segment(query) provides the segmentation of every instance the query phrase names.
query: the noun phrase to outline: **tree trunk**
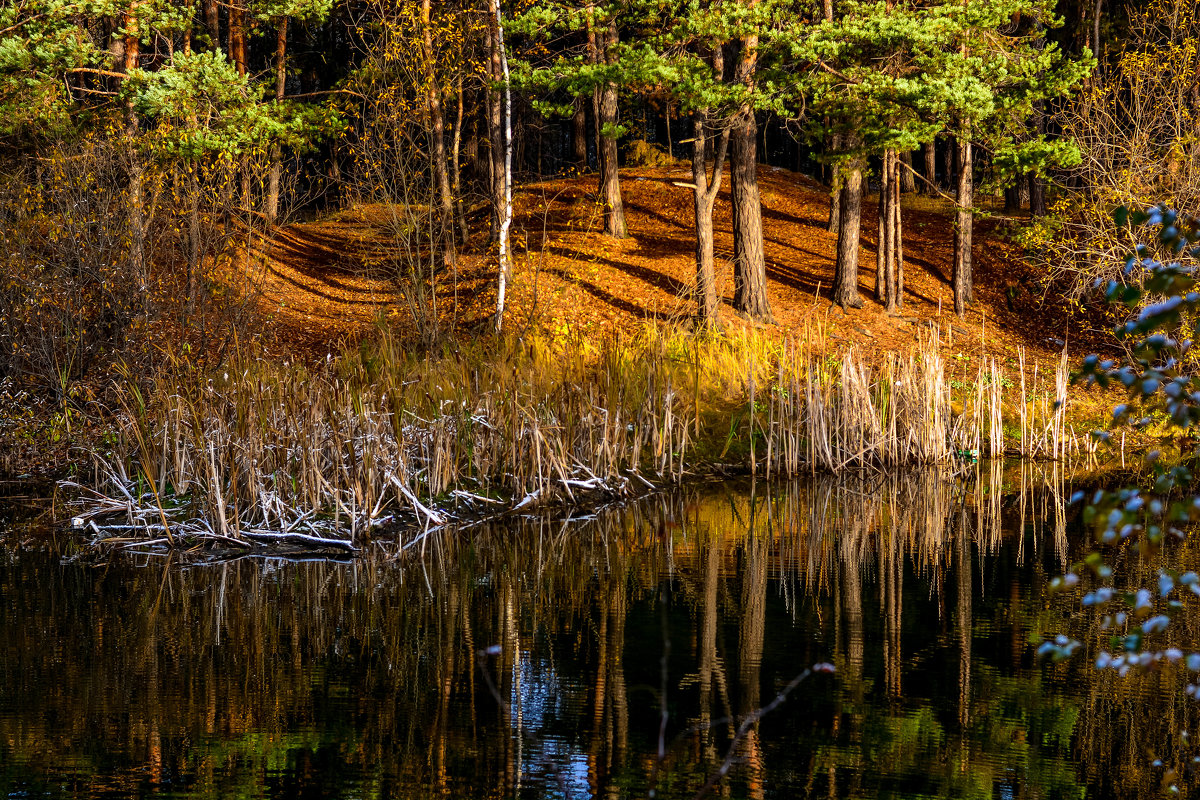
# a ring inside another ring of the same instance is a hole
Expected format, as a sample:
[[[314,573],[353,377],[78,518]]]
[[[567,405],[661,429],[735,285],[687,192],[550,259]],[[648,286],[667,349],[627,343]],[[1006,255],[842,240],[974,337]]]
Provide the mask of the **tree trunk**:
[[[896,313],[902,308],[904,287],[901,206],[902,175],[912,176],[912,171],[901,169],[901,158],[893,152],[892,163],[893,175],[891,183],[892,187],[892,195],[889,218],[889,261],[890,295],[889,312]]]
[[[973,172],[972,147],[968,132],[958,139],[958,152],[959,172],[956,199],[957,206],[954,245],[953,288],[955,312],[961,317],[965,312],[965,304],[973,301],[972,257],[973,197]]]
[[[245,76],[247,72],[246,27],[246,10],[240,3],[244,0],[233,0],[228,9],[228,56],[239,76]],[[237,173],[242,212],[245,220],[249,221],[252,204],[250,173],[247,156],[243,155],[236,169]]]
[[[1200,48],[1196,48],[1193,61],[1190,96],[1192,111],[1193,128],[1197,141],[1200,141]],[[1192,25],[1200,21],[1200,14],[1193,14]]]
[[[1010,215],[1019,213],[1021,208],[1021,187],[1018,183],[1004,188],[1004,213]]]
[[[707,113],[698,112],[693,116],[694,134],[692,164],[694,209],[696,229],[697,309],[698,321],[702,327],[716,325],[718,300],[716,293],[713,248],[713,211],[722,180],[723,168],[729,137],[728,129],[722,132],[715,150],[713,172],[710,181],[708,173],[709,134],[706,128]]]
[[[454,208],[445,142],[445,122],[442,104],[442,92],[435,69],[431,12],[431,0],[422,0],[421,10],[423,57],[425,64],[425,93],[431,165],[438,215],[436,236],[441,250],[443,266],[451,266],[456,262]]]
[[[618,142],[615,136],[606,135],[604,131],[615,127],[618,122],[618,86],[612,82],[607,82],[601,87],[599,127],[600,131],[600,196],[605,206],[605,233],[614,238],[621,239],[628,236],[619,179]],[[611,65],[616,59],[615,49],[619,42],[616,21],[612,20],[606,33],[601,31],[598,38],[602,45],[604,60]]]
[[[546,123],[545,118],[539,115],[534,135],[536,147],[534,162],[535,166],[535,176],[540,180],[544,175],[543,163],[545,159],[546,129]],[[538,114],[535,110],[533,113]]]
[[[469,231],[464,206],[461,179],[462,175],[461,163],[462,136],[464,121],[464,92],[462,74],[456,80],[456,113],[452,139],[451,162],[451,175],[456,217],[463,246],[466,246],[469,240]]]
[[[338,148],[335,142],[330,146],[329,169],[328,177],[330,184],[334,187],[336,204],[340,209],[345,193],[341,188],[342,180]]]
[[[1091,27],[1088,23],[1088,17],[1089,3],[1085,0],[1080,0],[1077,5],[1077,20],[1074,27],[1074,31],[1075,45],[1074,49],[1076,54],[1081,54],[1084,49],[1091,47]]]
[[[588,64],[597,65],[601,64],[600,43],[596,29],[594,15],[594,5],[590,4],[586,8],[587,48]],[[600,166],[602,149],[601,138],[601,90],[598,85],[592,88],[591,99],[593,127],[593,146],[598,167]]]
[[[846,310],[863,307],[863,300],[858,291],[858,262],[862,204],[862,160],[857,157],[846,163],[842,172],[842,183],[837,251],[832,302]]]
[[[899,260],[900,246],[900,156],[895,150],[888,150],[883,153],[879,202],[878,239],[876,273],[876,298],[885,308],[888,313],[895,313],[902,303],[902,267]]]
[[[885,150],[883,154],[880,185],[880,218],[878,222],[878,242],[875,255],[875,299],[881,303],[889,314],[897,313],[904,302],[904,247],[900,240],[901,231],[900,214],[900,154],[894,150]]]
[[[757,184],[756,133],[753,114],[750,113],[737,123],[730,134],[731,146],[731,190],[734,243],[734,262],[735,308],[753,319],[770,320],[771,314],[767,296],[760,197]]]
[[[904,258],[902,213],[899,192],[899,186],[897,185],[892,222],[893,226],[893,240],[895,303],[897,309],[902,309],[904,300]]]
[[[526,163],[525,159],[527,139],[526,134],[526,114],[519,112],[513,115],[512,134],[510,140],[513,150],[512,159],[515,170],[521,170]],[[520,98],[518,98],[518,106],[520,103]]]
[[[665,124],[666,141],[669,158],[673,164],[675,158],[673,148],[673,140],[671,128],[671,107],[669,99],[665,104],[664,120]]]
[[[770,157],[768,136],[770,124],[770,115],[764,117],[762,124],[759,128],[759,141],[757,145],[757,154],[759,162],[765,166],[770,166]]]
[[[889,251],[890,220],[891,172],[891,151],[887,150],[882,154],[880,174],[880,189],[878,197],[876,262],[875,277],[875,300],[882,305],[889,302],[889,281],[887,273],[887,262]]]
[[[282,152],[279,144],[272,144],[270,151],[270,167],[265,212],[269,223],[274,224],[278,217],[282,171]],[[277,21],[277,30],[275,60],[276,81],[275,96],[277,102],[283,101],[286,83],[286,50],[288,27],[288,19],[285,15]]]
[[[946,139],[946,146],[944,154],[943,169],[943,180],[938,186],[951,187],[955,185],[956,168],[955,167],[957,147],[957,140],[948,136]]]
[[[886,311],[891,314],[896,312],[898,305],[898,296],[896,253],[896,226],[900,186],[899,177],[899,157],[897,151],[887,151],[886,164],[886,171],[888,175],[885,223],[885,255]]]
[[[194,165],[189,182],[189,213],[188,228],[189,240],[186,306],[189,312],[193,310],[199,294],[198,290],[199,278],[201,271],[201,218],[200,211],[201,189],[198,173],[198,165]]]
[[[936,140],[931,140],[923,145],[924,167],[924,176],[927,182],[923,189],[924,193],[930,196],[935,195],[938,184],[936,169]]]
[[[828,231],[835,234],[839,233],[840,217],[840,204],[843,180],[839,163],[835,160],[831,165],[830,190],[830,211],[827,226]],[[840,150],[842,143],[842,136],[835,132],[830,138],[830,151],[836,153]]]
[[[1031,217],[1039,217],[1046,216],[1047,211],[1044,180],[1036,175],[1031,173],[1028,177],[1030,211]]]
[[[601,134],[600,182],[600,193],[605,209],[605,233],[614,238],[620,239],[627,237],[627,231],[619,180],[618,151],[618,143],[616,137]],[[602,130],[617,123],[617,92],[615,86],[609,84],[602,90],[600,126]]]
[[[286,79],[286,61],[288,26],[289,18],[285,16],[279,18],[277,25],[277,32],[275,58],[275,76],[276,80],[275,93],[276,100],[281,100],[285,97]]]
[[[504,170],[505,140],[503,126],[503,112],[501,94],[497,87],[502,79],[502,71],[496,15],[492,12],[487,29],[489,52],[489,85],[487,91],[487,119],[489,154],[489,197],[491,204],[490,232],[492,242],[499,242],[501,219],[503,214],[505,177]],[[490,0],[494,3],[499,0]]]
[[[757,128],[753,106],[746,102],[732,123],[730,135],[731,151],[730,171],[734,246],[734,307],[754,320],[771,320],[771,313],[767,295],[760,196],[757,184]],[[753,92],[757,62],[758,35],[750,34],[741,39],[733,81]]]
[[[587,121],[586,110],[582,98],[575,98],[575,110],[572,120],[572,137],[573,159],[578,169],[583,170],[587,168],[588,164]]]
[[[702,138],[705,134],[697,132],[693,148],[692,166],[694,187],[693,193],[696,234],[696,245],[695,249],[697,318],[700,325],[707,327],[715,325],[717,318],[717,299],[715,283],[712,206],[705,202],[708,187],[705,180],[707,169],[705,148]],[[698,115],[695,124],[696,129],[703,128],[703,118]]]
[[[499,226],[499,256],[497,305],[494,327],[497,334],[501,333],[505,308],[506,290],[510,272],[509,255],[509,234],[512,218],[512,102],[508,65],[503,35],[500,0],[492,0],[493,50],[496,56],[492,61],[499,69],[499,78],[504,91],[503,106],[503,127],[501,133],[503,153],[501,184],[502,193]]]
[[[216,0],[204,0],[203,7],[206,27],[211,41],[212,49],[217,52],[221,49],[220,45],[221,39],[219,21],[219,7]]]
[[[699,109],[693,115],[694,141],[692,155],[693,199],[696,230],[697,312],[698,322],[701,327],[711,327],[717,324],[718,297],[716,293],[713,248],[713,211],[722,181],[724,164],[729,140],[729,128],[722,129],[713,157],[713,171],[710,179],[707,165],[711,149],[707,109]],[[724,81],[724,60],[722,48],[718,46],[711,50],[710,58],[715,81]]]
[[[471,113],[467,115],[464,121],[465,130],[462,151],[462,157],[465,162],[466,171],[476,182],[486,171],[481,159],[480,151],[481,127],[486,127],[487,112],[486,103],[480,104],[477,95],[473,93],[471,102],[466,100],[464,88],[464,105],[472,109]]]
[[[916,187],[914,173],[912,169],[913,160],[911,152],[905,152],[900,155],[900,161],[908,168],[899,168],[899,191],[906,193],[915,193]]]
[[[185,55],[190,55],[192,52],[193,31],[195,19],[195,0],[187,0],[186,7],[186,13],[187,25],[183,31],[183,51]]]
[[[246,75],[247,69],[245,10],[240,4],[241,0],[235,0],[229,7],[229,20],[228,24],[229,42],[229,56],[236,68],[238,74],[242,76]]]
[[[130,250],[129,254],[130,270],[139,284],[140,296],[144,298],[148,282],[146,250],[146,224],[144,208],[144,174],[136,144],[140,129],[140,123],[133,99],[129,98],[126,105],[126,139],[128,146],[128,222],[130,233]],[[139,2],[130,5],[123,18],[125,32],[123,70],[127,74],[140,67],[140,40],[138,10]]]
[[[1031,172],[1028,177],[1029,200],[1031,217],[1046,217],[1047,211],[1044,179]],[[1041,136],[1046,133],[1046,121],[1043,101],[1038,100],[1033,107],[1033,120],[1036,133]]]
[[[834,161],[829,165],[830,211],[827,226],[827,230],[831,233],[838,234],[840,227],[840,202],[842,191],[840,169],[838,162]],[[832,23],[834,18],[833,0],[822,0],[822,14],[825,22]],[[835,154],[840,150],[842,143],[842,135],[835,132],[828,139],[828,151]],[[830,128],[828,116],[826,117],[826,128]]]

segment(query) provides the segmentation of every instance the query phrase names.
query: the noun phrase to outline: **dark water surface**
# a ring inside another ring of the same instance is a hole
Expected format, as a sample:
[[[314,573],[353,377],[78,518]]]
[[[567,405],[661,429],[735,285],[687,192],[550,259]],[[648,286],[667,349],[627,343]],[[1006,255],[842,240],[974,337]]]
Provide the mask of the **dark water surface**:
[[[704,487],[566,524],[528,519],[430,545],[424,561],[386,562],[382,555],[347,563],[251,559],[201,566],[162,556],[78,557],[65,544],[11,534],[0,554],[0,793],[7,797],[649,797],[692,798],[728,763],[711,797],[1052,798],[1158,796],[1163,775],[1150,762],[1179,748],[1177,732],[1197,723],[1173,670],[1121,680],[1094,672],[1084,657],[1052,666],[1034,658],[1036,644],[1062,630],[1084,638],[1093,652],[1101,638],[1078,613],[1078,597],[1047,597],[1045,584],[1088,547],[1061,505],[1070,489],[1049,476],[984,476],[979,482],[895,481]],[[813,674],[758,722],[741,722],[818,661],[835,664],[835,674]],[[1154,573],[1157,565],[1126,557],[1132,581]]]

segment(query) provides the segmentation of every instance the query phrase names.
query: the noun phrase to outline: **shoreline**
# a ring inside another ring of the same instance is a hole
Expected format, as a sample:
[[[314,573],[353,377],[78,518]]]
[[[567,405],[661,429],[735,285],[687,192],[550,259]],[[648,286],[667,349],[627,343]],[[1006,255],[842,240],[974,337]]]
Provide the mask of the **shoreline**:
[[[176,547],[288,540],[350,550],[396,521],[428,531],[480,516],[490,518],[548,505],[587,510],[592,498],[615,499],[692,481],[701,473],[741,474],[770,480],[822,473],[894,471],[996,458],[1067,460],[1095,454],[1084,403],[1073,410],[1065,356],[1052,373],[1020,363],[1016,373],[994,359],[979,362],[972,382],[959,364],[945,364],[935,335],[905,355],[881,354],[874,364],[847,348],[838,359],[802,340],[780,343],[750,329],[713,337],[650,329],[642,336],[595,345],[533,337],[476,343],[422,358],[388,337],[316,369],[254,361],[213,374],[178,364],[149,380],[116,386],[120,406],[106,450],[91,450],[92,472],[58,484],[84,501],[75,517],[96,542]]]
[[[932,492],[952,492],[960,503],[990,517],[989,527],[1000,525],[996,500],[1014,501],[1036,492],[1048,491],[1056,499],[1053,517],[1072,513],[1068,488],[1107,485],[1116,475],[1124,482],[1131,474],[1114,460],[1073,463],[1010,459],[961,462],[949,469],[945,465],[919,470],[842,474],[817,473],[807,477],[765,479],[743,470],[693,474],[681,483],[660,485],[633,495],[619,497],[594,495],[525,509],[507,508],[492,512],[473,513],[467,508],[441,526],[429,527],[416,517],[394,519],[353,543],[353,548],[300,541],[264,541],[249,537],[239,543],[208,538],[187,547],[182,535],[174,546],[161,539],[91,535],[87,531],[40,523],[24,533],[26,544],[44,534],[56,538],[65,531],[72,553],[98,556],[181,556],[185,563],[222,563],[243,558],[259,558],[292,560],[325,559],[348,563],[362,559],[401,563],[426,558],[429,547],[439,547],[443,536],[470,542],[474,531],[484,531],[532,520],[558,526],[587,523],[647,502],[654,506],[659,498],[700,496],[723,491],[751,497],[778,498],[816,486],[834,486],[864,496],[900,490],[911,492],[917,484]],[[47,507],[60,510],[71,507],[72,500],[47,498]]]

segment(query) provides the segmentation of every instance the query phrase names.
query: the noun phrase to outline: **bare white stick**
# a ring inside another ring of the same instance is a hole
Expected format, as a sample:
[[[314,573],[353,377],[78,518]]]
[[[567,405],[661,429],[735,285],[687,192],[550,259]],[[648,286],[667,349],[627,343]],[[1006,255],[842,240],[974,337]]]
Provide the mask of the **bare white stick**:
[[[427,507],[419,501],[415,495],[394,475],[390,475],[389,480],[396,488],[413,506],[416,511],[427,519],[428,523],[435,525],[441,525],[445,524],[446,520],[441,514]]]
[[[242,530],[242,536],[255,542],[289,544],[299,546],[334,548],[352,552],[357,551],[357,547],[347,540],[299,533],[283,533],[270,531]]]

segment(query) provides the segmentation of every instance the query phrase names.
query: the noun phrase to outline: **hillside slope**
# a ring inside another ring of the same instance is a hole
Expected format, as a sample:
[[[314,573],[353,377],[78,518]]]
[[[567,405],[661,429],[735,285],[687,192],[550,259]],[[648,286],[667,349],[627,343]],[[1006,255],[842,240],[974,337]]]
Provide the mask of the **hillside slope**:
[[[953,316],[950,280],[953,234],[947,201],[905,196],[905,295],[902,313],[890,317],[873,299],[875,220],[873,202],[865,202],[863,246],[860,253],[860,290],[867,304],[846,315],[829,303],[837,236],[825,231],[829,192],[810,178],[778,168],[760,168],[769,292],[775,323],[763,327],[782,336],[799,335],[807,328],[835,345],[853,343],[869,348],[904,349],[934,322],[954,349],[985,345],[998,356],[1022,346],[1039,358],[1057,354],[1064,340],[1083,348],[1095,347],[1094,320],[1072,318],[1051,298],[1044,299],[1039,275],[1021,259],[1019,250],[996,235],[997,219],[977,222],[974,250],[976,301],[962,320]],[[691,198],[688,171],[681,167],[625,169],[622,180],[630,237],[619,241],[602,235],[593,175],[564,176],[522,186],[513,228],[516,259],[507,326],[518,331],[530,325],[591,335],[636,328],[648,320],[683,321],[691,314],[694,277]],[[411,330],[411,316],[388,274],[404,261],[390,234],[391,216],[384,207],[353,208],[323,221],[289,226],[278,235],[262,275],[260,307],[270,321],[267,329],[279,343],[322,354],[364,335],[382,317]],[[487,241],[478,238],[439,280],[437,307],[443,330],[477,331],[486,329],[495,303],[495,263],[485,256]],[[732,309],[732,243],[727,186],[716,209],[717,285],[722,299],[720,315],[725,324],[746,324]]]

